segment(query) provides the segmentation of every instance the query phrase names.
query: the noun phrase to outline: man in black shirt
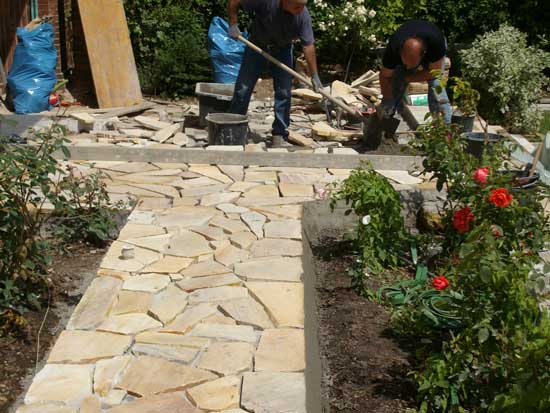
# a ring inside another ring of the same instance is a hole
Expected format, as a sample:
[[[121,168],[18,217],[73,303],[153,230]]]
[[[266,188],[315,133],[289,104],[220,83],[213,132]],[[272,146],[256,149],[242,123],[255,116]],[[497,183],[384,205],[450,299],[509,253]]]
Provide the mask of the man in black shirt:
[[[390,39],[383,57],[383,66],[380,72],[380,81],[383,98],[381,106],[384,116],[391,117],[402,108],[402,102],[408,83],[427,81],[429,85],[428,98],[430,113],[442,113],[449,124],[451,120],[452,111],[445,88],[439,94],[436,90],[440,83],[440,77],[444,71],[447,46],[445,37],[438,27],[426,21],[416,20],[403,24]],[[437,77],[432,76],[432,70],[440,70],[441,74]]]

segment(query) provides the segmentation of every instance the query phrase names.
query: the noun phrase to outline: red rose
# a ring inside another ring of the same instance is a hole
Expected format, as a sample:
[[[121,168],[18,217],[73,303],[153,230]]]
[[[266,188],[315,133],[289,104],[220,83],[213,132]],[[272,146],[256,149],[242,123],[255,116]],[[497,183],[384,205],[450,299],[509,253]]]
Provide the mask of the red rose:
[[[489,175],[489,168],[487,167],[481,167],[483,168],[479,168],[474,172],[473,177],[480,185],[484,185],[487,183],[487,179]]]
[[[499,188],[492,191],[489,197],[489,201],[498,207],[505,207],[509,205],[510,205],[511,201],[512,201],[513,197],[505,188]]]
[[[446,278],[446,277],[441,275],[436,277],[432,280],[432,285],[435,289],[440,291],[445,289],[449,286],[449,282]]]
[[[472,212],[470,207],[467,206],[455,212],[453,218],[453,225],[456,230],[460,233],[464,233],[470,231],[470,224],[475,218]]]

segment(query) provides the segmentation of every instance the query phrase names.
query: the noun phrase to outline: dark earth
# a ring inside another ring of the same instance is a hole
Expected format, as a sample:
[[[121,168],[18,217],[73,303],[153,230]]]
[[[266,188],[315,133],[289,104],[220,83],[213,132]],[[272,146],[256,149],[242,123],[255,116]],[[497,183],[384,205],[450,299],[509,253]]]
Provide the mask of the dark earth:
[[[103,256],[106,252],[107,248],[98,248],[82,244],[68,247],[69,254],[55,256],[52,265],[52,270],[48,275],[51,279],[51,307],[41,332],[39,342],[38,361],[37,365],[37,337],[47,309],[48,299],[45,300],[42,311],[31,312],[24,314],[28,324],[19,331],[11,331],[16,336],[6,337],[0,337],[0,413],[14,412],[16,405],[21,404],[17,400],[26,390],[29,381],[35,373],[41,369],[45,357],[66,324],[70,315],[86,289],[96,274]]]
[[[313,248],[315,269],[317,273],[317,295],[321,360],[323,368],[323,398],[328,413],[403,413],[408,408],[414,408],[416,391],[412,381],[405,376],[410,372],[415,350],[409,343],[408,347],[392,336],[389,327],[389,312],[382,306],[358,295],[350,286],[350,278],[346,273],[353,263],[349,243],[325,239],[320,246]],[[379,282],[370,278],[367,282],[369,288],[375,289],[379,287]]]

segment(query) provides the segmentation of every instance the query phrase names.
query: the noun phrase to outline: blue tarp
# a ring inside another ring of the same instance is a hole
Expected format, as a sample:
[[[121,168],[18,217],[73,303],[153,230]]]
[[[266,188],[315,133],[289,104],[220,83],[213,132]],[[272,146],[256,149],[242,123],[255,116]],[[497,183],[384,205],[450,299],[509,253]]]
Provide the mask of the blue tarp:
[[[209,54],[212,61],[215,83],[235,83],[239,72],[244,53],[245,45],[240,42],[229,37],[228,32],[229,25],[225,20],[219,17],[213,17],[208,34],[208,40]],[[243,32],[243,38],[248,36]]]
[[[17,29],[18,44],[15,51],[14,60],[8,76],[8,90],[15,107],[16,113],[21,114],[42,112],[49,109],[49,96],[56,83],[56,72],[57,54],[54,45],[54,30],[51,24],[45,23],[31,31],[21,27]]]

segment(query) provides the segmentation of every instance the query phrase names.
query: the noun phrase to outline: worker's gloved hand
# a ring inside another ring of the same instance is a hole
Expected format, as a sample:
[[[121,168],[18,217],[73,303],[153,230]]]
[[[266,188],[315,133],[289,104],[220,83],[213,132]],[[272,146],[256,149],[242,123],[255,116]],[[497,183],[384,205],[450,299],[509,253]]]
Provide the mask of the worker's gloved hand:
[[[395,115],[396,107],[395,103],[393,99],[383,98],[381,103],[378,108],[379,113],[380,117],[385,118],[391,118]]]
[[[238,40],[238,38],[241,34],[241,32],[238,26],[238,24],[234,24],[229,27],[228,33],[231,38],[235,40]]]
[[[313,89],[315,93],[319,93],[319,89],[320,91],[323,87],[323,86],[319,77],[318,73],[314,73],[311,79]]]

